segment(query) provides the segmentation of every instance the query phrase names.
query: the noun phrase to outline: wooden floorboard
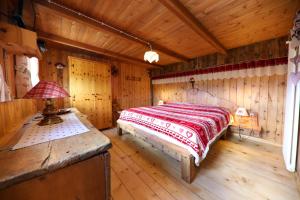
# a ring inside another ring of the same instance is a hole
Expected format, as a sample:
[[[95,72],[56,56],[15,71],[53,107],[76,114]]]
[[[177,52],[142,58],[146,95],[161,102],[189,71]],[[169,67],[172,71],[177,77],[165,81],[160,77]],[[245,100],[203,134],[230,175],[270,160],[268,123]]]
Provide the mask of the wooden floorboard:
[[[111,169],[111,193],[114,194],[114,199],[132,200],[134,199],[124,185],[114,171],[114,169]]]
[[[179,162],[156,149],[153,149],[151,145],[129,135],[118,136],[116,129],[110,129],[103,132],[112,140],[113,147],[110,151],[111,155],[112,181],[112,196],[114,200],[121,200],[134,199],[138,200],[149,199],[174,200],[234,200],[247,199],[296,200],[300,199],[294,175],[285,169],[280,148],[265,144],[261,144],[246,140],[240,141],[235,137],[231,137],[227,140],[220,140],[212,147],[207,157],[201,164],[197,171],[196,177],[192,184],[188,184],[181,179],[180,166]]]

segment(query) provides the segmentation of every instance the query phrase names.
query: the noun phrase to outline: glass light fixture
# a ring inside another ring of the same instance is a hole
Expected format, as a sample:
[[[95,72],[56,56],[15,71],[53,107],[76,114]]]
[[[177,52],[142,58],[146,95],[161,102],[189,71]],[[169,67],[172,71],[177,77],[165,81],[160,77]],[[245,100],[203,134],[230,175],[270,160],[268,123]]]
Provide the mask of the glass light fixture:
[[[156,62],[160,61],[159,60],[159,56],[157,52],[153,51],[151,46],[149,43],[150,51],[146,51],[144,55],[144,60],[149,62],[151,63],[155,61]]]

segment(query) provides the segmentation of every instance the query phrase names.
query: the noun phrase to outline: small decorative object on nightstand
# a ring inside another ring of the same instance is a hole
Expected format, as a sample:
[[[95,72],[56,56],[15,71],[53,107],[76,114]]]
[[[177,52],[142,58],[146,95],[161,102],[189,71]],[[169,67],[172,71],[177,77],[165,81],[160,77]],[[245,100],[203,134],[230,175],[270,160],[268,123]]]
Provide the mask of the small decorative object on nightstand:
[[[246,109],[247,108],[241,107],[239,107],[236,112],[235,115],[237,116],[238,120],[239,129],[238,133],[241,140],[242,139],[241,136],[240,132],[241,128],[240,126],[241,122],[241,119],[244,117],[248,117],[249,115]]]
[[[163,100],[159,100],[158,103],[158,105],[163,105],[164,103],[164,101]]]

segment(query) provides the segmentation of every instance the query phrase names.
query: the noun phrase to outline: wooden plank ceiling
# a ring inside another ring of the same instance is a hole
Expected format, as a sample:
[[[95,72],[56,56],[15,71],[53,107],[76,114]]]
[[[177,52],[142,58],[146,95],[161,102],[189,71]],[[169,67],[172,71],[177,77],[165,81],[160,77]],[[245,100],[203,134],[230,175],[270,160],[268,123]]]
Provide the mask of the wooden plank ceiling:
[[[97,1],[92,0],[54,0],[56,2],[93,18],[98,19],[151,42],[160,55],[159,65],[163,65],[183,61],[192,58],[217,52],[226,53],[226,49],[233,48],[289,34],[289,30],[292,26],[295,13],[300,7],[300,1],[296,0],[195,0],[104,0]],[[35,6],[37,16],[36,27],[38,31],[99,48],[129,58],[133,58],[142,62],[144,52],[149,49],[142,43],[113,32],[95,24],[88,20],[83,20],[77,15],[69,15],[52,6],[36,1]]]

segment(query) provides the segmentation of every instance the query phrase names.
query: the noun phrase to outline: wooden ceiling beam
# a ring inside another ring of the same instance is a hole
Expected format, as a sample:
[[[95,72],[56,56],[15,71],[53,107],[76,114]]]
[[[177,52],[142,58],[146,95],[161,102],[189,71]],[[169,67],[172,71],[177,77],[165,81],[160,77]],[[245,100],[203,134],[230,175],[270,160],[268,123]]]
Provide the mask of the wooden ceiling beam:
[[[117,53],[104,49],[87,44],[72,40],[55,35],[43,32],[38,32],[38,38],[42,39],[43,40],[48,41],[59,44],[76,48],[103,55],[114,58],[118,60],[124,61],[140,65],[155,67],[161,67],[160,65],[147,63],[145,61],[121,54]]]
[[[199,35],[209,43],[219,52],[224,54],[228,53],[225,51],[227,51],[225,47],[210,33],[194,15],[178,0],[159,0],[162,4],[174,14],[182,21],[191,28]]]
[[[110,24],[107,24],[110,26],[105,26],[98,23],[81,15],[77,14],[73,12],[62,8],[54,4],[52,4],[47,1],[38,0],[34,0],[34,2],[36,6],[40,6],[46,9],[55,14],[76,22],[84,24],[93,28],[99,31],[103,31],[111,33],[129,41],[140,44],[144,46],[147,45],[142,41],[137,38],[139,38],[150,43],[154,49],[162,53],[177,59],[181,61],[188,62],[189,58],[165,47],[152,41],[150,41],[141,37],[124,30],[114,25]],[[119,30],[120,30],[133,36],[134,37],[131,37],[118,31]]]

